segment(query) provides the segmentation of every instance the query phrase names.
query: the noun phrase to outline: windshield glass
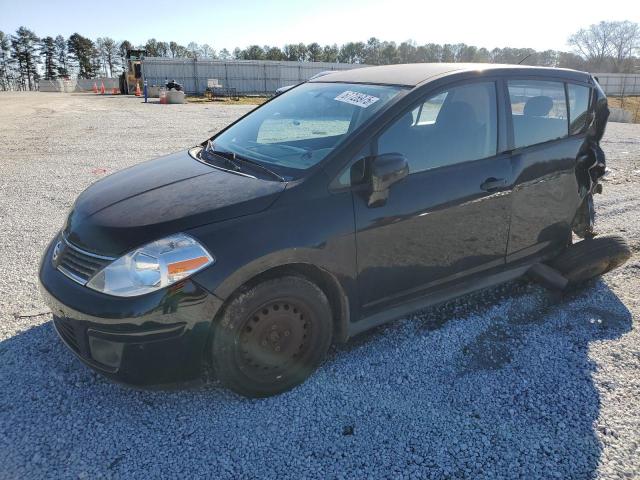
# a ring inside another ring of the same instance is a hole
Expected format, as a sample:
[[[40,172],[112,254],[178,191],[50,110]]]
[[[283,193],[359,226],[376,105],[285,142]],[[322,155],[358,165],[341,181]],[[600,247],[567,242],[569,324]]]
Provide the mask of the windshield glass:
[[[298,170],[308,169],[326,157],[344,138],[378,111],[400,91],[400,87],[336,83],[314,83],[301,85],[277,97],[213,139],[213,148],[217,151],[226,151],[256,162]]]

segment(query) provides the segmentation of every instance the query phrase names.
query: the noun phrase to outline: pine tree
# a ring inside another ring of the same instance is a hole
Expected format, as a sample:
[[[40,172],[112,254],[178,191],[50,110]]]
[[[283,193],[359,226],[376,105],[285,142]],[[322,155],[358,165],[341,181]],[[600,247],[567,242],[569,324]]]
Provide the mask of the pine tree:
[[[67,41],[67,46],[70,56],[75,63],[78,69],[78,77],[87,79],[96,77],[96,58],[98,54],[93,41],[77,33],[72,34]]]
[[[11,45],[13,61],[17,66],[21,88],[31,90],[35,89],[36,83],[39,77],[37,66],[40,62],[40,59],[37,48],[39,40],[35,33],[24,27],[20,27],[11,39]]]
[[[61,77],[65,77],[69,76],[68,62],[68,58],[67,43],[62,35],[58,35],[55,39],[56,59],[58,74]]]
[[[128,51],[132,49],[133,45],[129,41],[125,40],[120,43],[119,48],[120,57],[122,66],[123,72],[126,72],[128,68]]]
[[[56,79],[58,71],[56,61],[56,49],[54,37],[48,36],[41,40],[40,50],[44,58],[44,78],[49,80],[50,79]]]
[[[5,91],[10,89],[11,82],[10,67],[10,41],[8,37],[4,32],[0,31],[0,88]]]

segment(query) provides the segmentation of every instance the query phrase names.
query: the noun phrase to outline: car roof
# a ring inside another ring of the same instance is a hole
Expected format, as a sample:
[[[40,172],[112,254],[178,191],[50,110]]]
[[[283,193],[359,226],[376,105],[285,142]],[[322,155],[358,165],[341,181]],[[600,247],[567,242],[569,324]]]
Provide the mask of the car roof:
[[[319,82],[361,83],[391,85],[397,85],[413,87],[431,80],[444,76],[468,72],[476,72],[480,73],[490,71],[494,73],[544,76],[588,82],[591,74],[569,69],[501,64],[475,63],[414,63],[412,64],[402,64],[366,67],[332,72],[310,81]]]

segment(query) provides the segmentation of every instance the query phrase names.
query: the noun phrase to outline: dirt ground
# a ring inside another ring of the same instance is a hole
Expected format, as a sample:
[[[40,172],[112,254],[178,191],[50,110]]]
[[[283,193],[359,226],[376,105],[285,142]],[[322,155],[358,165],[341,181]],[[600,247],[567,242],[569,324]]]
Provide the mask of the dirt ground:
[[[640,124],[640,96],[631,96],[627,97],[609,97],[609,105],[612,107],[622,108],[632,113],[633,123]]]

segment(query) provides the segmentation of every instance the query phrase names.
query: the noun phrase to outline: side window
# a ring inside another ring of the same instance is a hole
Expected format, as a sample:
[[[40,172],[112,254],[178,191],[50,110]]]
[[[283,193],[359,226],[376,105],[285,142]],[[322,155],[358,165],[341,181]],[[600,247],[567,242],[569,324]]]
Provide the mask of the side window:
[[[569,132],[570,135],[581,133],[585,126],[587,125],[590,93],[590,89],[588,87],[572,84],[568,84],[567,87],[568,94],[570,119]]]
[[[528,80],[507,81],[512,113],[515,145],[516,148],[528,146],[553,140],[568,136],[567,109],[564,84],[559,82]]]
[[[494,82],[482,82],[453,88],[429,97],[393,123],[379,138],[377,144],[377,154],[400,153],[407,157],[410,172],[414,173],[430,169],[493,156],[497,151],[497,121],[496,90]]]

